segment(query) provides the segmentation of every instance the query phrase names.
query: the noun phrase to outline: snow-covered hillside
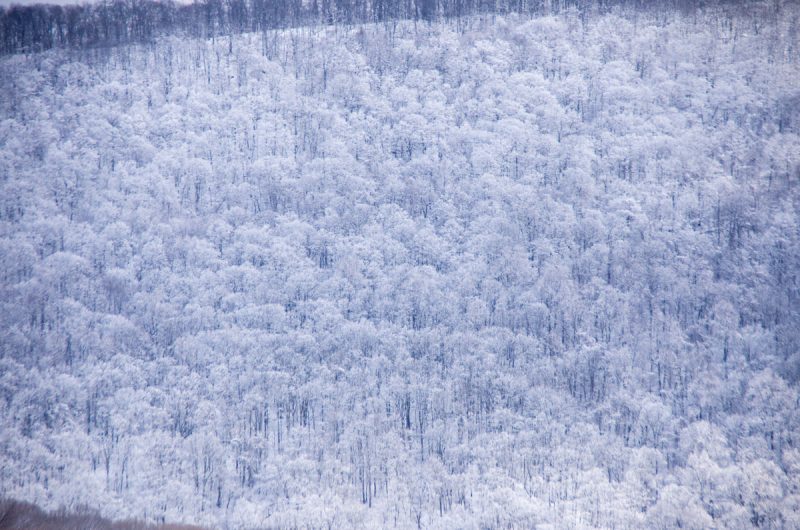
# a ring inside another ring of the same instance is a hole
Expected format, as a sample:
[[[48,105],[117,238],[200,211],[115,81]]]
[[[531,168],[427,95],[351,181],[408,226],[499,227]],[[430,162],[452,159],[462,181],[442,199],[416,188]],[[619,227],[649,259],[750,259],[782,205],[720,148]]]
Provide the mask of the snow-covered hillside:
[[[172,36],[147,44],[5,56],[0,66],[0,493],[51,508],[90,505],[108,516],[195,523],[217,528],[800,528],[800,55],[798,6],[773,2],[739,12],[717,9],[659,12],[625,9],[604,15],[575,10],[534,18],[512,15],[380,24],[315,26],[201,39]]]

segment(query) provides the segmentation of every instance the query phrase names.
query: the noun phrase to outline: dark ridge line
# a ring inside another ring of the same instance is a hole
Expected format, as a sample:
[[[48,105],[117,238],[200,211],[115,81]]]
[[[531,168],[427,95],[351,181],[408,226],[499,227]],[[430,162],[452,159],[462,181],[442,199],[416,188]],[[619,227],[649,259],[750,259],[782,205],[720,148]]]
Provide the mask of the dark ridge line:
[[[728,6],[749,11],[758,6],[779,8],[777,1],[747,2],[740,0],[666,0],[655,2],[644,0],[293,0],[202,0],[189,4],[179,4],[172,0],[107,0],[101,3],[59,6],[50,4],[0,7],[0,55],[40,52],[55,48],[82,49],[154,42],[159,36],[180,35],[204,38],[311,25],[378,23],[402,20],[433,21],[482,14],[518,14],[531,16],[553,14],[575,9],[584,14],[621,9],[666,13],[676,10],[684,12],[721,6]]]

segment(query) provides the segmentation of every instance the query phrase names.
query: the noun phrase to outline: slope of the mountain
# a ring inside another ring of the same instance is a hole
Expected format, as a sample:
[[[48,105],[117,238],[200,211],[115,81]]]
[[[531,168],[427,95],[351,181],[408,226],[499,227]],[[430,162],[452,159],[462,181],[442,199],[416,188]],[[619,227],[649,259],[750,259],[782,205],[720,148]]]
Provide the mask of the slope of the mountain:
[[[62,510],[55,512],[45,512],[32,504],[5,499],[0,499],[0,529],[7,530],[204,530],[199,527],[169,524],[162,524],[158,525],[132,520],[113,522],[98,515],[96,510],[83,507],[78,507],[69,512]]]
[[[500,16],[418,23],[312,27],[208,39],[164,38],[150,44],[8,56],[0,59],[0,493],[51,508],[88,505],[111,517],[189,522],[217,528],[800,528],[800,218],[800,79],[797,5],[777,3],[751,14],[726,14],[717,9],[656,15],[630,9],[602,15],[570,11],[551,17]]]
[[[606,13],[618,8],[637,9],[664,16],[675,10],[690,12],[700,5],[717,9],[724,13],[736,12],[752,16],[779,11],[783,0],[763,0],[756,2],[741,2],[737,0],[664,0],[653,2],[642,0],[51,0],[0,0],[0,55],[36,52],[54,48],[71,49],[100,48],[137,43],[151,43],[162,37],[179,35],[208,38],[252,32],[264,32],[291,27],[322,25],[346,25],[384,22],[392,24],[399,20],[428,21],[455,20],[474,15],[496,15],[513,14],[530,16],[551,15],[577,10],[585,13]]]

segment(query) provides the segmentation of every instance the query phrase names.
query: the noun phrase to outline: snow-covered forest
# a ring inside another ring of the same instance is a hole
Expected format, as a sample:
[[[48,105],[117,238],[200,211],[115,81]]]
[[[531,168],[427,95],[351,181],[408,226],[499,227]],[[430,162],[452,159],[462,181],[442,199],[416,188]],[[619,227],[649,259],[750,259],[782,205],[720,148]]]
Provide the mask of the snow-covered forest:
[[[91,506],[107,517],[198,524],[215,528],[486,528],[800,528],[800,5],[773,0],[648,8],[631,3],[469,11],[466,15],[391,17],[205,31],[164,33],[111,46],[36,41],[10,37],[9,10],[4,11],[0,85],[0,495],[51,509]]]

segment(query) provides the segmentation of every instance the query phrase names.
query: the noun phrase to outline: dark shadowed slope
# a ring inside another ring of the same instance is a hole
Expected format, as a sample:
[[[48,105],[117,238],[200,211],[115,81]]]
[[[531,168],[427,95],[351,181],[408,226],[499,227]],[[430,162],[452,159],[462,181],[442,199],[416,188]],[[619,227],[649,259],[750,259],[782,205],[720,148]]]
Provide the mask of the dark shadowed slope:
[[[80,49],[149,42],[169,34],[206,38],[306,25],[353,24],[404,20],[429,21],[483,14],[551,15],[575,9],[584,14],[610,11],[615,9],[659,11],[664,14],[677,10],[689,11],[718,5],[732,11],[752,13],[768,10],[776,2],[758,2],[675,0],[652,2],[632,0],[398,0],[201,0],[194,2],[112,0],[81,5],[51,5],[46,2],[35,5],[0,7],[0,54],[27,53],[56,48]]]
[[[159,525],[150,524],[140,521],[130,520],[114,522],[100,516],[95,510],[87,509],[80,509],[74,512],[68,512],[61,510],[54,512],[46,512],[32,504],[4,498],[0,503],[0,530],[156,530],[203,530],[199,526],[169,524]]]

